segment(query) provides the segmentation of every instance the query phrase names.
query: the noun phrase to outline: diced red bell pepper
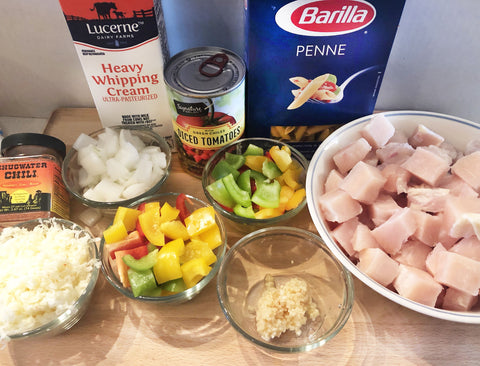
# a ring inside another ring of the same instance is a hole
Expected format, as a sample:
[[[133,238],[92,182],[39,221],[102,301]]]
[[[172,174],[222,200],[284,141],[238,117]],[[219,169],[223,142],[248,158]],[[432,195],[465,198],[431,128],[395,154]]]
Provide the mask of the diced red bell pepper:
[[[190,213],[187,208],[185,203],[186,197],[187,196],[183,193],[182,193],[178,195],[176,201],[176,208],[180,211],[179,216],[179,217],[183,224],[185,219],[185,218],[189,216],[191,214]]]
[[[132,249],[146,244],[147,242],[144,236],[141,236],[139,232],[135,230],[128,234],[127,238],[121,241],[114,243],[105,245],[112,259],[116,259],[116,251],[127,250]]]

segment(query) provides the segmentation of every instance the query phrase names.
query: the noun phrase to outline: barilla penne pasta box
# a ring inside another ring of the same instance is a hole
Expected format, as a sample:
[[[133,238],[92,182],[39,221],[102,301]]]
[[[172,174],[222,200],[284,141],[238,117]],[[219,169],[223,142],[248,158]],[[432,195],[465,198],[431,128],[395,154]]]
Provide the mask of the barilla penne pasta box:
[[[173,130],[170,120],[170,112],[163,79],[163,66],[162,47],[153,0],[137,0],[133,1],[119,0],[111,2],[97,2],[81,0],[59,0],[86,78],[103,126],[107,127],[120,124],[129,125],[146,125],[165,138],[173,147]]]
[[[320,143],[335,129],[345,123],[373,112],[381,83],[405,1],[373,0],[366,1],[360,0],[298,0],[294,1],[249,1],[247,11],[247,65],[248,69],[247,86],[247,135],[269,137],[286,141],[310,158]]]

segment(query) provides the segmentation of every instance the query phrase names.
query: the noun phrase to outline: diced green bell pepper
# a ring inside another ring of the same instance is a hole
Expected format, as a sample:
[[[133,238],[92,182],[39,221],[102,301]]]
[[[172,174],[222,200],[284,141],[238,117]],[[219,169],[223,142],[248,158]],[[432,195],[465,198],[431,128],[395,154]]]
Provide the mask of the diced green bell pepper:
[[[269,180],[266,176],[259,172],[254,170],[251,170],[251,178],[254,179],[255,183],[257,186],[266,182],[267,182],[268,184]]]
[[[251,204],[247,207],[242,206],[238,204],[233,208],[235,214],[239,216],[247,218],[251,218],[255,219],[255,214],[253,208]]]
[[[250,195],[247,191],[241,189],[236,182],[232,174],[230,174],[223,178],[222,179],[224,184],[227,190],[235,202],[245,207],[251,204]]]
[[[159,287],[161,287],[163,291],[167,291],[171,293],[177,293],[185,291],[187,288],[183,278],[178,278],[180,279],[176,279],[169,281],[166,282]]]
[[[251,180],[250,182],[251,176],[251,170],[245,170],[245,171],[241,173],[237,180],[237,183],[240,188],[245,191],[247,191],[251,196]]]
[[[218,179],[212,183],[207,186],[206,189],[215,200],[220,204],[226,207],[233,208],[236,204],[230,194],[227,190],[222,179]]]
[[[266,177],[270,179],[274,179],[281,175],[283,173],[282,172],[274,162],[269,160],[265,160],[262,166],[262,172]]]
[[[134,296],[137,297],[144,294],[147,291],[153,289],[157,286],[154,275],[152,270],[150,269],[143,271],[137,271],[131,268],[129,268],[127,272],[128,278],[130,282],[131,288]]]
[[[136,271],[145,271],[152,268],[156,262],[157,258],[158,248],[157,248],[146,255],[136,260],[132,255],[128,254],[123,256],[122,259],[128,267]]]
[[[251,201],[262,207],[267,208],[275,208],[279,206],[280,202],[280,198],[281,184],[276,180],[271,181],[273,182],[268,183],[264,182],[263,184],[258,185],[256,190],[252,196]]]
[[[264,155],[264,151],[263,148],[253,144],[249,144],[247,147],[247,148],[243,154],[244,155]]]
[[[225,154],[225,161],[233,167],[233,168],[238,169],[244,165],[245,161],[245,156],[239,154],[235,154],[227,152]]]
[[[212,170],[211,177],[216,180],[223,178],[229,174],[232,174],[236,180],[240,174],[236,168],[235,168],[231,165],[224,159],[221,159],[215,166]]]

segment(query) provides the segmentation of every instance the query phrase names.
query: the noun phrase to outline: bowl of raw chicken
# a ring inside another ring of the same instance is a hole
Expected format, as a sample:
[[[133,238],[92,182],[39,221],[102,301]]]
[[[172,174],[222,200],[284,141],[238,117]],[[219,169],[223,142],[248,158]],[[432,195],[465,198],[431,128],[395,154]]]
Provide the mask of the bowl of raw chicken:
[[[480,303],[478,299],[480,284],[480,124],[460,118],[437,113],[417,111],[392,111],[363,117],[346,124],[334,132],[319,146],[310,163],[306,182],[307,204],[313,221],[320,235],[338,260],[355,276],[365,284],[388,299],[417,312],[433,317],[456,322],[480,324]]]

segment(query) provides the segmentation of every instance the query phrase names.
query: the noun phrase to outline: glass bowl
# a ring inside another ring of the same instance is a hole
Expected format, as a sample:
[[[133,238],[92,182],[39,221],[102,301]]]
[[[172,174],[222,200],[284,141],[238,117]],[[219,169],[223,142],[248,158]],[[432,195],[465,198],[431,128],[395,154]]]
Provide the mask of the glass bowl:
[[[203,171],[202,182],[204,193],[210,203],[221,216],[229,221],[236,228],[242,232],[250,232],[262,228],[273,226],[277,226],[294,217],[306,206],[306,198],[295,208],[290,210],[279,216],[270,218],[260,219],[247,218],[239,216],[232,212],[228,211],[217,202],[205,188],[215,180],[212,176],[212,171],[218,162],[224,158],[226,153],[243,154],[250,144],[254,144],[262,148],[267,151],[273,146],[279,146],[281,149],[284,145],[290,149],[292,159],[298,163],[304,169],[298,181],[305,187],[305,180],[308,167],[308,161],[298,150],[287,144],[281,141],[267,138],[245,138],[233,142],[218,150],[208,161]]]
[[[69,308],[57,314],[55,318],[42,325],[12,334],[6,334],[6,340],[19,340],[34,337],[56,335],[66,331],[72,327],[80,320],[87,310],[89,304],[98,278],[100,265],[99,255],[94,238],[85,230],[73,222],[67,220],[56,218],[50,218],[48,219],[36,219],[20,223],[13,228],[19,227],[31,231],[38,227],[43,227],[48,228],[42,232],[47,232],[44,237],[48,238],[51,237],[50,228],[62,228],[68,231],[67,238],[77,236],[83,238],[85,237],[88,248],[87,261],[93,261],[91,269],[84,281],[86,282],[86,286],[77,299],[73,302]],[[0,329],[0,339],[4,336]],[[32,284],[36,280],[32,278]]]
[[[402,296],[392,289],[392,286],[386,287],[376,281],[356,265],[357,263],[352,256],[349,256],[331,235],[332,227],[323,214],[319,204],[319,198],[325,191],[324,185],[327,175],[334,169],[333,156],[339,151],[360,137],[360,132],[374,115],[368,115],[346,124],[327,137],[317,150],[311,160],[307,176],[306,190],[308,206],[310,214],[319,234],[333,254],[352,274],[372,289],[389,300],[409,309],[428,316],[445,320],[463,323],[480,324],[480,303],[469,311],[459,311],[447,310],[425,305]],[[462,152],[473,139],[480,139],[480,124],[454,116],[424,111],[391,111],[382,113],[393,125],[398,132],[409,136],[414,132],[418,125],[422,124],[445,138],[446,142]]]
[[[213,264],[209,273],[194,286],[182,292],[165,296],[139,296],[135,297],[131,289],[124,287],[114,272],[109,262],[109,258],[108,251],[103,237],[100,244],[100,249],[102,265],[101,268],[108,282],[118,291],[126,297],[136,300],[161,304],[176,304],[186,302],[198,295],[203,288],[214,278],[218,271],[226,250],[226,230],[218,214],[216,214],[216,221],[221,233],[222,240],[222,244],[213,250],[218,260]],[[138,207],[141,203],[159,201],[161,205],[166,202],[174,207],[179,193],[161,193],[154,195],[144,197],[130,204],[129,207]],[[208,204],[190,195],[186,195],[186,207],[191,212],[199,208],[209,206]]]
[[[151,195],[157,192],[166,180],[170,172],[172,155],[170,147],[165,139],[150,129],[145,127],[139,126],[118,125],[107,128],[118,132],[124,130],[128,130],[132,135],[141,139],[146,146],[158,146],[162,152],[166,154],[166,167],[164,170],[165,174],[152,186],[147,190],[141,194],[131,198],[117,201],[107,202],[92,200],[84,197],[83,192],[85,188],[80,185],[79,177],[80,166],[78,162],[78,153],[76,149],[72,148],[68,151],[62,165],[62,178],[67,189],[72,195],[86,206],[101,209],[114,209],[120,206],[126,206],[135,201],[143,197]],[[105,133],[106,127],[88,135],[92,138],[97,139],[99,135]]]
[[[312,233],[298,228],[277,226],[258,230],[243,237],[228,251],[222,263],[217,279],[217,292],[220,304],[227,319],[238,332],[256,345],[279,352],[295,352],[308,351],[323,345],[337,334],[346,323],[351,313],[354,299],[354,289],[351,275],[333,256],[320,238]],[[315,320],[308,319],[306,324],[301,327],[301,336],[290,330],[269,340],[262,338],[257,330],[256,313],[257,302],[264,288],[264,279],[267,274],[271,274],[278,284],[295,276],[307,282],[312,297],[320,313]]]

